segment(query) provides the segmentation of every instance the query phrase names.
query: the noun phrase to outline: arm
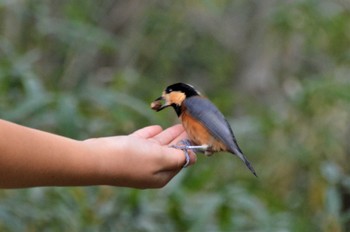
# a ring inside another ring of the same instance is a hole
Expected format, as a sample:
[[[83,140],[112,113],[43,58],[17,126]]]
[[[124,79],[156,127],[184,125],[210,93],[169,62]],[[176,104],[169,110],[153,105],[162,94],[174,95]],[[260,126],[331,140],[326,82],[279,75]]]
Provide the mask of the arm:
[[[150,126],[137,131],[130,135],[91,139],[79,141],[41,131],[25,127],[2,120],[0,120],[0,188],[16,188],[40,186],[70,186],[103,185],[123,186],[139,188],[145,188],[162,187],[180,171],[185,161],[183,151],[167,147],[185,137],[182,126],[178,125],[163,131],[159,126]],[[191,163],[195,162],[196,156],[191,152]]]

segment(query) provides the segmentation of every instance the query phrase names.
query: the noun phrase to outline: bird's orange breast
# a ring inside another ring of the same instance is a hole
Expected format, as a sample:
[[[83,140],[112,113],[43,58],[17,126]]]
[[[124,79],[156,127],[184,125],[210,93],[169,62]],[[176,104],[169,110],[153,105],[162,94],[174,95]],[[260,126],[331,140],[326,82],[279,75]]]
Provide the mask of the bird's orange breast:
[[[220,141],[216,140],[210,133],[206,127],[200,122],[186,112],[184,109],[180,117],[182,124],[184,128],[187,133],[188,137],[194,145],[209,145],[211,151],[225,151],[227,150],[225,145]]]

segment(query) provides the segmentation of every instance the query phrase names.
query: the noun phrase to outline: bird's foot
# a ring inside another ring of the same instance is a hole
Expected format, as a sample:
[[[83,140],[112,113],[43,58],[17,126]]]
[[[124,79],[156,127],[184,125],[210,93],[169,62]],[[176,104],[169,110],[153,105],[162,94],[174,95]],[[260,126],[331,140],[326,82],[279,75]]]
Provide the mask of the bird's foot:
[[[184,165],[183,168],[186,168],[188,165],[190,161],[190,157],[188,153],[188,149],[187,147],[191,145],[190,141],[186,139],[182,140],[180,142],[175,145],[170,146],[170,147],[178,149],[183,150],[185,155],[186,160]]]
[[[187,167],[190,161],[190,156],[189,158],[188,150],[191,150],[196,153],[200,152],[205,153],[208,149],[208,145],[202,145],[198,146],[194,145],[191,144],[190,140],[186,139],[182,140],[178,143],[178,144],[170,146],[173,148],[179,149],[184,151],[186,159],[185,165],[183,166],[184,168]]]
[[[205,144],[203,145],[192,145],[192,144],[189,139],[186,139],[182,140],[178,143],[175,145],[170,146],[173,148],[184,150],[191,150],[196,153],[203,153],[208,151],[209,146]]]

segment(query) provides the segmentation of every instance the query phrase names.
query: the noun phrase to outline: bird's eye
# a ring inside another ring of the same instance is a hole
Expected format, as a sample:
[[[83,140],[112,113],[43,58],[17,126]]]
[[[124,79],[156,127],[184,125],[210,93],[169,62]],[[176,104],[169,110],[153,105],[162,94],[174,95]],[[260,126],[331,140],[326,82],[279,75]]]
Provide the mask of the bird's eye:
[[[169,89],[168,90],[169,93],[173,91],[171,88]]]

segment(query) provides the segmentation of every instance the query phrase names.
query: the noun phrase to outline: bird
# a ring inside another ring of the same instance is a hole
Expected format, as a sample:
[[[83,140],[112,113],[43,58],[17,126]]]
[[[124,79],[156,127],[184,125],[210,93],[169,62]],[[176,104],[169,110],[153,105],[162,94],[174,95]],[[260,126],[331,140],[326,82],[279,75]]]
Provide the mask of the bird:
[[[245,164],[250,171],[257,177],[257,175],[253,167],[243,153],[238,144],[232,129],[230,125],[224,116],[220,111],[209,99],[205,97],[191,85],[180,82],[170,85],[163,91],[161,96],[154,100],[151,104],[151,108],[157,112],[171,106],[175,111],[181,122],[187,134],[188,138],[180,142],[181,145],[173,145],[174,148],[185,150],[186,160],[184,167],[188,166],[189,160],[188,150],[192,150],[195,152],[201,152],[208,156],[209,156],[217,152],[228,152],[239,157]]]

